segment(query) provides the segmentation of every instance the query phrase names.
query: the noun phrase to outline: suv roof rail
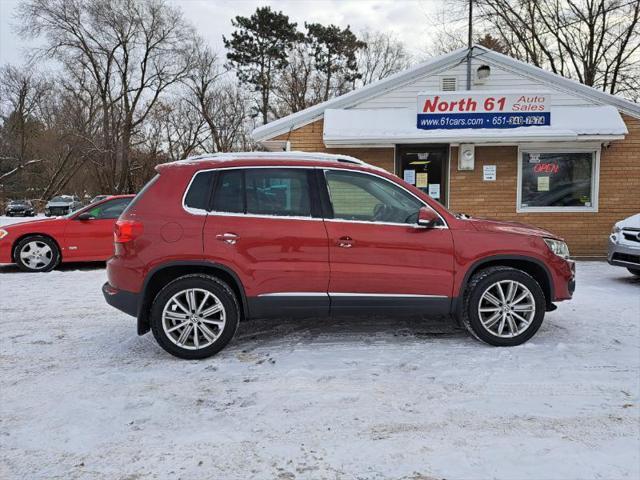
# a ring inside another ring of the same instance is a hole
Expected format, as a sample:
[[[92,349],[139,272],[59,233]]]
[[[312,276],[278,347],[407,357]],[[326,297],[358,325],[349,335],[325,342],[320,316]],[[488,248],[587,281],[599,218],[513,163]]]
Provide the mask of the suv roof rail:
[[[357,158],[347,155],[309,152],[291,151],[285,151],[281,152],[241,152],[219,153],[207,153],[190,157],[173,163],[179,164],[208,160],[221,161],[246,159],[257,160],[263,159],[266,160],[289,160],[332,161],[360,165],[374,168],[378,168]]]

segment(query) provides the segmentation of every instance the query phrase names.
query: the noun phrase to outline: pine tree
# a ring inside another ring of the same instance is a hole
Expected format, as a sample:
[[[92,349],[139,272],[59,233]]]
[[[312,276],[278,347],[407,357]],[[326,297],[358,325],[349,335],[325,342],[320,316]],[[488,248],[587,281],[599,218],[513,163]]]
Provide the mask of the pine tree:
[[[313,52],[316,68],[325,75],[324,101],[329,99],[332,79],[338,78],[342,83],[351,84],[361,77],[358,68],[356,54],[359,49],[367,47],[365,42],[359,41],[348,26],[341,30],[337,25],[305,24],[307,31],[307,39]],[[338,85],[338,89],[344,88],[344,85]]]
[[[273,81],[276,71],[287,66],[288,62],[288,54],[295,42],[301,40],[301,34],[296,30],[297,24],[289,21],[289,17],[281,12],[273,12],[269,6],[259,8],[249,17],[236,16],[232,23],[236,29],[232,34],[230,39],[223,37],[224,44],[228,51],[227,56],[230,66],[234,68],[240,81],[244,84],[251,85],[260,95],[258,110],[264,123],[268,122],[270,96],[273,89]]]

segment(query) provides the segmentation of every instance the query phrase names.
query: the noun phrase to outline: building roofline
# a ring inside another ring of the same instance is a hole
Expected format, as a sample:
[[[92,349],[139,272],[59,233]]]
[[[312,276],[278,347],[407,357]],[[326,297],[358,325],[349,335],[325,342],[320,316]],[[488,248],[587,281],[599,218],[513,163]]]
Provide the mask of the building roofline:
[[[346,108],[370,98],[381,94],[386,91],[406,84],[422,76],[435,73],[465,59],[467,55],[467,48],[461,48],[447,54],[433,58],[418,65],[363,87],[258,127],[252,131],[252,138],[257,141],[267,140],[305,125],[322,118],[326,109]],[[596,102],[614,106],[624,113],[640,119],[640,105],[617,96],[596,89],[529,64],[478,45],[474,45],[473,50],[489,60],[505,68],[525,76],[538,80],[555,88]]]
[[[625,99],[616,95],[611,94],[586,85],[579,82],[548,71],[536,66],[529,64],[481,46],[475,44],[474,48],[481,51],[494,62],[506,68],[541,81],[548,84],[554,88],[558,88],[572,94],[577,95],[590,100],[614,106],[624,113],[625,113],[640,119],[640,104]]]
[[[408,83],[415,79],[446,67],[455,61],[464,59],[467,54],[467,48],[461,48],[447,54],[433,58],[428,61],[363,87],[305,109],[261,126],[253,130],[252,137],[257,141],[266,140],[312,122],[323,116],[324,109],[333,108],[344,108],[403,84]]]

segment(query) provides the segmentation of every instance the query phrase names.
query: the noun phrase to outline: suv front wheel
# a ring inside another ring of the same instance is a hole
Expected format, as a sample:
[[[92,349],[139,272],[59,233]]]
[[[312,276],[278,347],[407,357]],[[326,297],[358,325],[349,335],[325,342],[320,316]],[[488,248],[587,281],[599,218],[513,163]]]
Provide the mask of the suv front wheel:
[[[546,303],[544,294],[538,282],[526,272],[510,267],[497,266],[485,269],[473,275],[469,283],[464,299],[463,322],[468,331],[476,338],[494,346],[514,346],[522,344],[531,338],[541,326],[544,317]]]
[[[156,296],[151,309],[151,328],[154,336],[162,348],[173,355],[185,359],[202,359],[216,354],[232,339],[239,324],[240,309],[235,295],[228,285],[214,277],[202,274],[194,274],[181,277],[167,284]]]

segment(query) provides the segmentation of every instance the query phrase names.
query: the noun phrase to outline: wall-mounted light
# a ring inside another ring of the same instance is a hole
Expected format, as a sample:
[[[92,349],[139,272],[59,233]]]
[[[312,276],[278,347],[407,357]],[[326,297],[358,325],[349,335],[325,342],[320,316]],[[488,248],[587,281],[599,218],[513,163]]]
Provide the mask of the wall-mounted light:
[[[477,83],[481,84],[486,82],[486,81],[489,77],[491,73],[491,69],[490,66],[486,65],[482,65],[477,69],[476,74],[476,83]]]

